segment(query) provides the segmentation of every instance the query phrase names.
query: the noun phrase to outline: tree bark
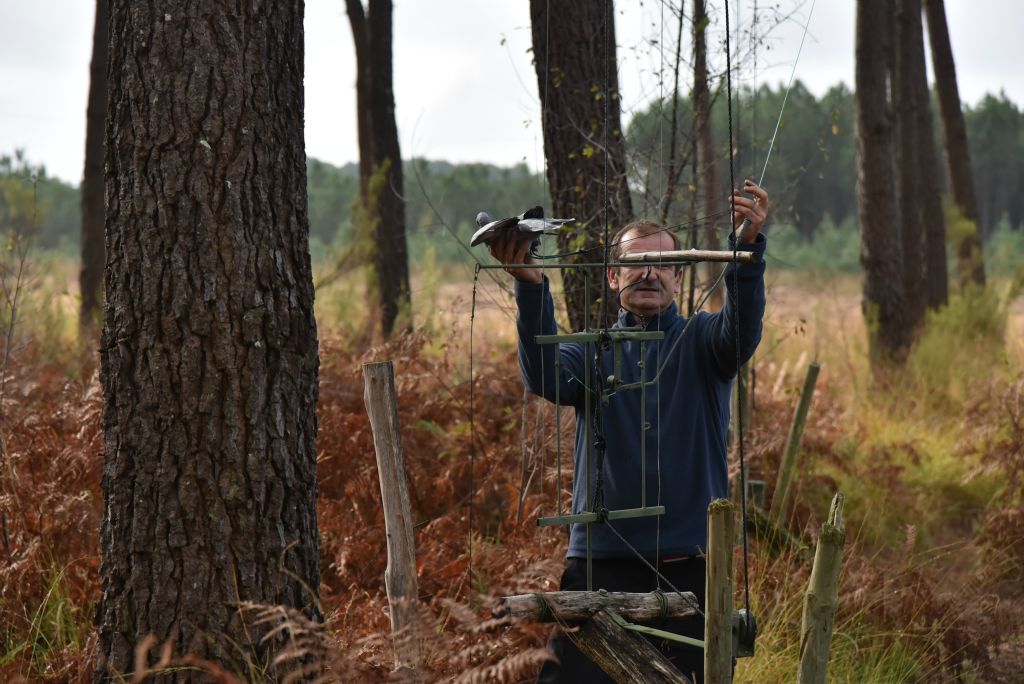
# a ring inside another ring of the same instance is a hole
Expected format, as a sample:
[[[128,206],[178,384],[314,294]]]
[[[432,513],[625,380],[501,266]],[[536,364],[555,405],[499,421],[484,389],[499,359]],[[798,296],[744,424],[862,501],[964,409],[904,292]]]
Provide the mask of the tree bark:
[[[404,187],[402,164],[395,113],[393,86],[392,29],[392,0],[370,0],[368,9],[364,9],[361,0],[346,0],[346,7],[355,42],[357,62],[357,121],[360,149],[360,187],[364,216],[372,225],[374,262],[381,315],[381,331],[385,338],[392,334],[400,316],[405,315],[407,330],[411,302],[405,220]]]
[[[694,78],[693,93],[697,138],[697,164],[700,175],[700,181],[695,175],[693,182],[698,185],[702,198],[704,231],[703,244],[705,250],[719,250],[719,240],[716,225],[715,213],[723,205],[716,195],[719,191],[717,176],[717,162],[714,150],[714,134],[711,115],[712,103],[708,82],[706,29],[709,22],[706,9],[706,0],[694,0],[693,38],[694,42]],[[723,268],[720,264],[708,262],[705,268],[705,276],[709,285],[717,279]],[[718,288],[708,299],[708,309],[721,309],[724,303],[724,292]]]
[[[561,233],[557,240],[561,252],[577,252],[568,261],[598,262],[603,259],[603,236],[607,219],[609,237],[630,220],[632,214],[631,201],[626,176],[625,148],[620,123],[620,105],[616,68],[613,5],[611,0],[565,0],[554,7],[545,0],[531,0],[532,41],[542,110],[542,123],[553,216],[576,217],[576,230]],[[578,330],[601,321],[599,303],[604,287],[604,274],[598,269],[591,269],[589,298],[593,310],[586,312],[585,276],[580,268],[563,271],[565,299],[572,329]],[[619,307],[613,300],[605,303],[609,325]]]
[[[716,499],[709,504],[707,512],[707,528],[708,532],[705,599],[704,672],[707,684],[724,684],[731,682],[734,665],[732,638],[733,597],[733,577],[732,560],[735,535],[735,508],[731,501],[724,499]]]
[[[101,359],[105,400],[101,598],[96,615],[100,637],[96,679],[105,682],[133,669],[135,645],[148,634],[173,642],[175,654],[193,653],[249,678],[261,678],[279,641],[260,642],[269,627],[244,624],[240,601],[292,605],[315,618],[319,573],[315,436],[318,364],[308,233],[303,117],[303,14],[301,4],[259,2],[237,5],[167,0],[156,13],[146,4],[117,0],[111,3],[108,118],[106,133],[106,294]],[[204,680],[202,673],[181,669],[166,676],[175,681]]]
[[[808,586],[803,605],[800,646],[800,662],[797,684],[826,684],[828,670],[829,654],[838,602],[838,590],[843,548],[845,541],[845,525],[843,519],[843,494],[837,493],[833,498],[829,518],[821,527]]]
[[[629,633],[618,625],[605,611],[601,610],[594,614],[592,618],[584,623],[574,640],[580,651],[596,664],[614,681],[621,684],[640,682],[647,684],[690,684],[691,680],[681,672],[648,640],[638,635]]]
[[[80,305],[80,327],[84,340],[95,328],[96,318],[102,299],[104,260],[104,130],[107,106],[108,9],[106,0],[97,0],[94,29],[93,49],[90,67],[90,81],[86,117],[86,137],[84,171],[81,189],[81,267],[79,280],[81,300]]]
[[[669,158],[666,166],[667,172],[663,194],[658,206],[659,221],[664,225],[668,225],[670,208],[676,198],[677,184],[682,171],[685,166],[688,153],[678,149],[677,139],[679,134],[678,117],[681,100],[679,92],[680,69],[683,29],[685,22],[685,8],[681,6],[678,11],[677,22],[677,31],[674,56],[673,73],[672,105],[670,127],[670,141],[668,150]]]
[[[373,435],[384,517],[387,547],[387,565],[385,571],[385,585],[389,603],[396,670],[412,670],[405,675],[416,681],[422,680],[416,672],[422,661],[416,621],[418,600],[417,579],[413,526],[392,361],[363,364],[364,400]]]
[[[899,129],[906,128],[906,135],[899,133],[900,189],[907,187],[900,200],[903,231],[904,290],[910,312],[916,317],[915,324],[922,323],[925,307],[934,310],[944,305],[948,297],[948,278],[946,256],[946,230],[940,187],[941,179],[935,152],[935,138],[925,63],[921,0],[898,0],[896,9],[897,31],[897,72],[894,79],[894,100],[900,104]]]
[[[919,65],[914,43],[921,40],[920,8],[918,0],[893,0],[892,29],[893,68],[891,76],[891,99],[895,117],[894,127],[897,192],[899,210],[905,321],[915,333],[923,323],[926,304],[927,280],[925,252],[926,245],[925,234],[926,227],[923,210],[925,187],[921,174],[921,154],[917,127],[919,123],[917,112],[921,104],[917,96],[917,80],[925,78],[923,58]]]
[[[921,192],[924,247],[921,257],[925,262],[925,303],[928,309],[937,310],[948,302],[949,279],[946,250],[946,222],[943,208],[941,186],[941,172],[936,155],[932,112],[925,68],[922,26],[918,21],[918,39],[915,46],[920,66],[919,77],[916,81],[917,94],[915,99],[920,103],[916,110],[916,131]],[[920,18],[919,1],[917,11]]]
[[[517,619],[544,622],[583,622],[605,608],[610,608],[627,620],[634,622],[652,621],[661,618],[677,618],[695,615],[699,602],[691,592],[654,593],[560,591],[556,592],[525,594],[502,597],[494,611],[494,617],[510,616]]]
[[[899,361],[904,360],[911,338],[905,315],[901,270],[902,258],[892,155],[893,136],[890,107],[886,94],[887,74],[887,48],[890,16],[888,0],[859,0],[857,7],[855,83],[856,87],[857,195],[861,235],[861,262],[864,270],[863,301],[868,327],[873,370],[878,372],[886,359]]]
[[[968,142],[957,82],[955,66],[946,20],[943,0],[924,0],[943,138],[944,142],[945,160],[953,201],[963,219],[970,222],[971,230],[956,234],[957,270],[958,285],[961,289],[971,282],[984,286],[985,274],[978,220],[977,202],[972,174]]]
[[[346,8],[351,30],[356,58],[357,139],[360,151],[359,164],[359,179],[360,199],[364,204],[368,201],[369,183],[373,170],[372,119],[369,108],[370,97],[369,86],[371,76],[369,72],[370,57],[369,50],[369,32],[367,27],[366,14],[361,0],[346,0]],[[361,153],[366,150],[366,154]]]

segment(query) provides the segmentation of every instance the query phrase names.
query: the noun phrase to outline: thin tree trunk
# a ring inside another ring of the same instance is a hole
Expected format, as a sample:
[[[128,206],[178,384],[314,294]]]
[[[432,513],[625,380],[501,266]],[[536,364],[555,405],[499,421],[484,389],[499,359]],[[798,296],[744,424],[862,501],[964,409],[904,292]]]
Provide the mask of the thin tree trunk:
[[[375,277],[374,281],[380,307],[381,331],[385,338],[391,335],[400,316],[404,314],[407,330],[411,321],[409,311],[411,304],[407,243],[406,239],[403,170],[396,121],[393,89],[392,28],[392,0],[371,0],[366,10],[360,0],[346,0],[346,7],[353,35],[357,60],[357,122],[360,151],[360,194],[364,219],[372,230],[356,239],[371,239]]]
[[[917,99],[917,78],[924,78],[924,63],[917,64],[914,42],[921,39],[920,11],[919,0],[894,0],[892,17],[893,25],[892,39],[893,69],[891,79],[891,99],[895,115],[894,128],[897,192],[899,209],[905,320],[915,333],[923,322],[927,298],[927,261],[923,257],[926,245],[923,204],[925,188],[920,173],[921,168],[917,111],[921,104]]]
[[[625,148],[621,128],[615,52],[614,14],[611,0],[563,0],[556,5],[545,0],[531,0],[532,41],[541,102],[545,153],[552,204],[551,215],[577,218],[577,230],[559,235],[559,249],[564,252],[584,250],[570,261],[598,262],[603,259],[602,237],[605,231],[606,206],[609,237],[631,219],[632,207],[626,176]],[[589,299],[593,309],[587,312],[583,273],[578,268],[563,273],[563,283],[571,327],[578,330],[601,321],[599,300],[603,291],[604,275],[598,268],[591,271]],[[613,300],[605,303],[610,322],[618,306]]]
[[[924,0],[939,109],[945,154],[945,161],[953,200],[962,218],[969,222],[971,229],[956,234],[957,272],[958,285],[962,290],[968,283],[985,284],[985,274],[978,220],[977,202],[971,168],[968,142],[957,82],[955,65],[946,20],[943,0]]]
[[[382,331],[386,338],[393,332],[400,316],[404,316],[404,329],[411,330],[409,264],[406,238],[403,172],[396,120],[393,88],[392,29],[392,0],[371,0],[368,18],[371,78],[370,85],[370,111],[374,121],[372,128],[374,156],[374,172],[382,175],[382,186],[377,197],[377,212],[379,219],[376,236],[376,263],[381,297]]]
[[[108,8],[106,0],[97,0],[94,29],[92,57],[90,67],[90,82],[86,116],[86,138],[84,171],[81,189],[81,217],[80,326],[84,339],[94,330],[98,312],[102,300],[104,260],[104,130],[107,107]]]
[[[928,309],[935,310],[945,305],[948,299],[948,274],[946,254],[946,224],[942,205],[941,182],[941,173],[935,153],[935,140],[931,102],[927,79],[921,5],[921,0],[902,0],[910,13],[909,32],[907,36],[911,60],[911,81],[907,84],[913,95],[918,171],[921,230],[924,246],[918,257],[924,264],[925,283],[924,298]]]
[[[855,83],[856,87],[857,194],[861,236],[861,261],[864,271],[864,314],[869,323],[872,368],[878,372],[886,359],[902,361],[909,346],[910,338],[904,307],[901,270],[902,256],[894,181],[891,114],[886,94],[887,72],[886,37],[891,23],[888,0],[859,0],[857,6]]]
[[[303,15],[301,3],[231,4],[166,0],[158,8],[125,0],[111,2],[108,118],[106,143],[106,297],[102,350],[102,380],[105,398],[101,599],[97,614],[99,640],[96,679],[103,682],[135,669],[136,646],[148,634],[172,643],[175,655],[194,653],[250,680],[275,675],[270,661],[283,638],[262,641],[270,626],[247,625],[239,603],[247,601],[293,606],[316,618],[319,564],[315,435],[318,363],[308,233],[303,116]],[[164,676],[173,682],[205,679],[197,670],[179,669]]]
[[[373,141],[372,128],[373,119],[370,115],[369,103],[370,99],[369,90],[370,74],[369,33],[364,9],[361,0],[346,0],[346,8],[351,30],[356,58],[357,139],[360,151],[359,164],[359,177],[360,199],[365,208],[369,198],[369,183],[373,170],[372,141]],[[372,153],[362,154],[363,149]]]
[[[717,180],[717,166],[714,148],[714,139],[711,112],[712,104],[708,82],[706,32],[709,21],[706,10],[706,0],[694,0],[694,17],[693,21],[694,39],[694,101],[697,139],[697,155],[700,180],[695,176],[693,180],[702,196],[705,227],[703,241],[703,249],[718,250],[720,245],[716,224],[715,213],[723,204],[716,194],[720,191]],[[722,269],[721,264],[708,262],[704,268],[709,284],[717,279]],[[719,289],[708,299],[708,309],[720,309],[724,302],[723,292]]]
[[[677,149],[678,127],[678,112],[680,104],[679,86],[682,40],[685,15],[684,8],[680,7],[678,12],[677,31],[673,67],[673,81],[671,123],[671,134],[669,146],[669,158],[667,166],[667,175],[664,193],[659,203],[659,220],[664,225],[668,224],[670,209],[675,197],[679,177],[687,161],[688,153],[684,154],[682,150]]]

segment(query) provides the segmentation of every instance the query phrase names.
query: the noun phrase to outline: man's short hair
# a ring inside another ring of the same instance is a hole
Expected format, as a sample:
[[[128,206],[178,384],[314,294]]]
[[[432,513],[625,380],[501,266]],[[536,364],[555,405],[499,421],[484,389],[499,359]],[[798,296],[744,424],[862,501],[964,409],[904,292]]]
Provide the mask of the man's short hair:
[[[678,236],[669,229],[653,221],[647,220],[639,220],[628,224],[619,230],[612,239],[611,250],[610,254],[613,261],[618,261],[622,254],[623,250],[623,239],[629,232],[634,232],[636,237],[642,237],[661,233],[665,233],[671,237],[673,244],[673,250],[678,250],[682,248]]]

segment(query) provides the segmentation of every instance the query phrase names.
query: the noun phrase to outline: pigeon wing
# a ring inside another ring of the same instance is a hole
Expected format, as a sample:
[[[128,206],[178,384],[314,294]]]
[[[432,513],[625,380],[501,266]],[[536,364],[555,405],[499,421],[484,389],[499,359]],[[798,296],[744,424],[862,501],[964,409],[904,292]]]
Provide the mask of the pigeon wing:
[[[574,221],[574,219],[523,219],[519,221],[518,230],[534,234],[557,234],[560,227]]]
[[[482,243],[488,244],[497,238],[499,234],[506,229],[517,224],[519,219],[516,217],[511,217],[490,222],[478,229],[471,238],[470,246],[475,246]]]

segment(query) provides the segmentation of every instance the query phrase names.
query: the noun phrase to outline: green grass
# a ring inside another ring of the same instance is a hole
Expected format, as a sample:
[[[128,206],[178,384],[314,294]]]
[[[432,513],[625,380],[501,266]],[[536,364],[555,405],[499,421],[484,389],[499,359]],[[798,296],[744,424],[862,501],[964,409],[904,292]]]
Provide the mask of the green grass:
[[[43,600],[31,614],[15,616],[5,625],[4,651],[0,656],[0,669],[16,661],[27,663],[23,675],[30,678],[52,674],[51,661],[56,658],[65,659],[67,651],[83,651],[90,634],[93,632],[91,603],[83,603],[72,594],[66,575],[70,566],[59,568],[52,566],[46,582],[46,590]],[[0,605],[6,604],[6,600],[0,600]],[[4,612],[9,614],[6,606]]]

